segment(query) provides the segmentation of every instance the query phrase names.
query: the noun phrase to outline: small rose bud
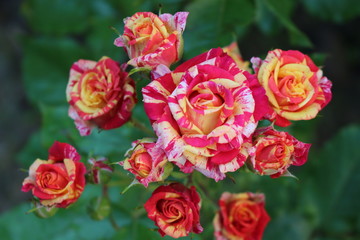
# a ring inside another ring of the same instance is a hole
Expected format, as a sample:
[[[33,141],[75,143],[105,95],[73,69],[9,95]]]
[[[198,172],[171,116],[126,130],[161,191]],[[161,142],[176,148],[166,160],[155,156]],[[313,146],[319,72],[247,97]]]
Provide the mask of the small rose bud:
[[[87,161],[90,163],[91,168],[88,177],[87,175],[87,180],[92,183],[97,184],[105,184],[109,182],[112,176],[113,170],[113,168],[107,164],[107,160],[104,156],[100,158],[91,158]]]
[[[128,171],[135,175],[135,178],[142,184],[147,187],[150,182],[157,182],[165,180],[169,175],[172,172],[173,166],[168,160],[165,153],[162,148],[157,145],[155,139],[143,138],[132,143],[132,148],[127,151],[126,156],[127,157],[124,161],[119,163],[121,165]]]

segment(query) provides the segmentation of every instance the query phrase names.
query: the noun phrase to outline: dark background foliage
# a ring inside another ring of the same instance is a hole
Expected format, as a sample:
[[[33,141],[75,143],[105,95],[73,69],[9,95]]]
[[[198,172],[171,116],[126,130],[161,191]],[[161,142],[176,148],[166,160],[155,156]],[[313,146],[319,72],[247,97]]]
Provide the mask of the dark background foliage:
[[[47,148],[56,140],[67,142],[76,145],[85,160],[89,154],[106,156],[113,162],[122,160],[124,152],[132,141],[142,136],[142,132],[128,124],[117,130],[97,132],[86,138],[80,137],[67,113],[65,89],[71,64],[81,58],[97,60],[106,55],[122,62],[127,61],[124,51],[114,46],[113,41],[117,35],[110,29],[110,25],[122,31],[123,26],[122,19],[139,11],[149,11],[158,12],[160,2],[163,12],[190,11],[184,36],[185,46],[184,59],[188,59],[214,47],[225,46],[234,40],[238,41],[244,59],[249,59],[253,56],[265,57],[267,51],[275,48],[300,50],[310,55],[333,83],[333,100],[315,120],[295,122],[288,130],[300,140],[313,143],[308,161],[304,166],[291,169],[299,180],[289,178],[271,179],[242,171],[232,174],[237,184],[227,180],[217,183],[198,174],[193,175],[202,190],[203,204],[201,221],[206,231],[192,239],[212,239],[213,229],[211,223],[215,211],[214,204],[224,190],[232,192],[254,191],[266,193],[266,206],[272,219],[265,232],[264,239],[312,239],[316,240],[349,239],[360,239],[359,199],[360,195],[360,113],[359,109],[360,97],[359,65],[360,53],[360,1],[354,0],[171,0],[133,0],[129,1],[111,0],[41,0],[7,1],[0,1],[0,104],[1,108],[0,127],[0,213],[0,235],[2,239],[161,239],[155,231],[153,223],[146,219],[143,209],[139,208],[150,195],[156,184],[145,191],[141,186],[134,187],[124,195],[118,194],[132,179],[118,167],[119,173],[110,192],[114,217],[122,229],[115,231],[107,220],[97,221],[90,219],[85,210],[89,199],[100,194],[100,188],[90,185],[76,204],[68,210],[62,210],[54,217],[47,220],[38,219],[32,214],[24,215],[31,207],[27,201],[31,196],[20,191],[22,181],[26,174],[18,169],[28,167],[37,158],[47,158]],[[135,110],[134,115],[146,123],[141,104]],[[139,86],[147,83],[141,80]]]

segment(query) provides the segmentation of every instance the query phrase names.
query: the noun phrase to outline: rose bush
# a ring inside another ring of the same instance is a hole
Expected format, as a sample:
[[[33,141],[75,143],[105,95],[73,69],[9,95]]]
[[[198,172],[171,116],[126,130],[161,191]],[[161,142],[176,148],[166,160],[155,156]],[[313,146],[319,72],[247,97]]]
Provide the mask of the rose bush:
[[[120,36],[115,40],[114,44],[119,47],[124,47],[130,59],[128,63],[129,64],[136,67],[141,67],[154,68],[161,64],[168,66],[177,61],[181,58],[183,50],[183,43],[182,34],[185,28],[188,12],[179,12],[174,15],[168,14],[162,14],[158,16],[150,12],[139,12],[130,17],[124,19],[124,34]]]
[[[285,51],[278,49],[269,52],[264,61],[259,58],[252,58],[251,60],[259,82],[264,88],[269,101],[270,106],[273,108],[273,112],[267,117],[271,120],[276,120],[275,124],[285,127],[291,124],[290,120],[308,120],[314,118],[322,108],[326,106],[332,97],[331,90],[332,83],[327,78],[323,76],[322,70],[318,68],[308,56],[298,51],[293,50]]]
[[[286,173],[289,166],[292,165],[298,166],[302,165],[307,161],[308,153],[311,144],[304,143],[299,141],[288,133],[275,130],[272,126],[268,127],[260,128],[255,131],[253,138],[253,146],[250,151],[250,155],[251,163],[256,172],[262,175],[271,175],[271,177],[278,177]]]
[[[219,48],[211,50],[183,63],[172,72],[152,81],[149,85],[143,88],[144,106],[146,112],[158,137],[157,143],[164,149],[170,161],[176,163],[183,171],[188,173],[195,169],[217,181],[224,178],[226,172],[235,171],[243,165],[247,157],[247,153],[242,147],[254,131],[258,121],[254,118],[255,104],[253,93],[250,88],[250,81],[253,77],[247,72],[239,69],[233,59]]]
[[[111,129],[119,127],[129,120],[131,115],[131,111],[136,103],[136,95],[134,82],[120,66],[117,62],[107,57],[103,57],[98,62],[87,60],[79,60],[72,65],[70,72],[70,76],[66,91],[67,100],[70,105],[69,112],[69,116],[75,120],[75,124],[82,136],[89,135],[92,129],[97,126],[102,129]]]
[[[159,232],[162,236],[167,235],[176,238],[187,236],[190,232],[199,233],[203,231],[203,229],[200,224],[200,218],[199,214],[201,202],[200,198],[194,187],[187,188],[183,185],[179,183],[173,183],[169,185],[158,187],[152,194],[152,195],[144,205],[145,210],[147,211],[148,216],[159,228]]]
[[[137,180],[146,187],[147,187],[150,182],[156,182],[165,180],[171,172],[173,167],[171,163],[169,163],[165,154],[163,150],[156,145],[154,139],[142,139],[136,141],[132,143],[132,148],[128,150],[126,154],[127,158],[122,162],[120,163],[125,169],[134,174]]]
[[[85,177],[86,169],[84,164],[80,160],[80,156],[74,147],[66,143],[55,142],[49,150],[49,155],[48,160],[42,160],[38,159],[30,166],[29,175],[23,182],[22,191],[27,192],[31,190],[33,195],[38,198],[41,204],[48,207],[55,206],[61,208],[65,208],[77,200],[83,191],[85,184]]]
[[[265,203],[265,198],[263,194],[244,193],[232,194],[228,192],[224,192],[221,196],[219,203],[220,210],[215,216],[213,223],[214,225],[216,240],[261,240],[265,228],[270,219],[264,207]]]

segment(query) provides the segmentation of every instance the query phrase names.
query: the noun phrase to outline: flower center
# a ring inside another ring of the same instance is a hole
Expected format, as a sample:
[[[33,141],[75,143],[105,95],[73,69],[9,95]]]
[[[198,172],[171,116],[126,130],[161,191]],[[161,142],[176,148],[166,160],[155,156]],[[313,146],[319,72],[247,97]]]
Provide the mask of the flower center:
[[[149,174],[151,170],[152,166],[152,159],[150,155],[146,152],[144,152],[144,153],[136,155],[134,161],[134,168],[138,173],[141,177],[147,177]]]
[[[107,103],[106,98],[106,94],[104,91],[104,85],[101,83],[105,80],[103,79],[99,79],[97,74],[94,72],[90,72],[83,77],[82,81],[82,85],[81,98],[85,105],[92,108],[103,108],[106,104]]]
[[[203,134],[208,134],[215,128],[219,125],[219,119],[225,102],[221,93],[217,91],[212,91],[208,85],[215,85],[215,83],[206,82],[208,83],[201,83],[194,87],[192,92],[188,95],[187,102],[187,110],[192,121],[195,125],[203,131]]]

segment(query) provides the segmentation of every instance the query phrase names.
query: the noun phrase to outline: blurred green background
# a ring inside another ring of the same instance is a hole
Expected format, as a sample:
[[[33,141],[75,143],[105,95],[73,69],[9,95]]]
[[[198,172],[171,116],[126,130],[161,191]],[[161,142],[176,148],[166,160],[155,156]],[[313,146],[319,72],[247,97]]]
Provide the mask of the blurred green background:
[[[122,32],[123,24],[122,19],[139,11],[149,11],[158,12],[160,3],[164,12],[190,11],[184,36],[185,46],[184,59],[188,59],[214,47],[222,47],[237,39],[243,58],[247,60],[254,56],[264,57],[268,51],[275,48],[300,50],[310,55],[319,66],[323,66],[324,73],[333,83],[333,99],[315,120],[295,122],[288,130],[299,140],[313,144],[308,161],[304,166],[290,169],[300,179],[262,177],[243,171],[232,174],[236,181],[236,185],[228,179],[217,183],[198,174],[193,175],[202,189],[203,204],[201,212],[201,222],[205,229],[204,234],[192,235],[192,239],[213,239],[212,219],[215,211],[215,203],[224,190],[234,192],[264,192],[266,196],[266,207],[272,219],[265,232],[264,239],[275,240],[304,240],[360,239],[360,83],[359,79],[360,41],[360,0],[185,0],[24,0],[0,1],[0,104],[1,108],[0,127],[0,239],[10,240],[47,239],[162,239],[157,232],[150,230],[156,227],[146,217],[142,205],[150,195],[156,184],[145,191],[143,187],[136,186],[123,195],[118,194],[132,179],[118,165],[119,175],[115,177],[110,191],[114,217],[121,228],[115,232],[108,220],[94,221],[86,214],[86,207],[91,197],[100,195],[101,189],[96,186],[87,186],[83,195],[74,206],[66,210],[60,210],[56,216],[47,220],[37,218],[32,214],[25,214],[31,207],[28,200],[32,197],[20,191],[22,181],[27,175],[19,169],[26,168],[37,158],[47,158],[47,148],[56,140],[76,145],[86,162],[87,154],[107,156],[111,162],[122,161],[124,152],[130,146],[130,142],[144,135],[129,124],[117,130],[97,132],[88,137],[81,138],[67,114],[65,91],[70,66],[80,58],[97,60],[106,55],[122,62],[128,61],[123,50],[112,45],[116,36],[111,26]],[[148,124],[140,103],[133,115]],[[139,81],[139,87],[145,85],[147,81]]]

